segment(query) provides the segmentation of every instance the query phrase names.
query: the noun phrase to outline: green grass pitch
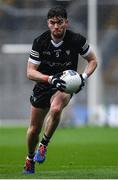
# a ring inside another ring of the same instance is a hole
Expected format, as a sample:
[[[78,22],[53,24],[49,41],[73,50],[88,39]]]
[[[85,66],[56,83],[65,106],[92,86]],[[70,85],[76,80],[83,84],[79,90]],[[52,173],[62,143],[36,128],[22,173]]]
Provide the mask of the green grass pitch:
[[[82,128],[64,128],[62,129],[58,128],[54,135],[48,148],[47,154],[47,158],[44,164],[36,164],[36,173],[32,175],[24,175],[22,174],[26,153],[26,128],[0,128],[0,179],[104,179],[118,179],[118,128],[102,128],[94,127],[96,128],[88,127]]]

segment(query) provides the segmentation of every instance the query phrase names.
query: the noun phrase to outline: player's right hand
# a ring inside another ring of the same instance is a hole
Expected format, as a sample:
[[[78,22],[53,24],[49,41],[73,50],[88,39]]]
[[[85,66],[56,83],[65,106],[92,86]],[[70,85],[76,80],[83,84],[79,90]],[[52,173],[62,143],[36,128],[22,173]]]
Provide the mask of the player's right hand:
[[[66,82],[65,81],[60,79],[60,78],[62,74],[63,73],[59,73],[53,76],[49,76],[48,81],[48,82],[58,89],[59,90],[63,92],[66,87]]]

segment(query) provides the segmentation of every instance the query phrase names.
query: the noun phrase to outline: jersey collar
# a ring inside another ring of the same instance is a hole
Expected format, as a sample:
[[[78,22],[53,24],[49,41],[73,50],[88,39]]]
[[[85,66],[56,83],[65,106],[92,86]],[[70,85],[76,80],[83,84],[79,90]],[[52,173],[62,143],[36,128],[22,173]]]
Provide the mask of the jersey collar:
[[[63,44],[63,40],[58,43],[55,43],[52,39],[51,42],[53,45],[53,46],[58,47],[62,45]]]

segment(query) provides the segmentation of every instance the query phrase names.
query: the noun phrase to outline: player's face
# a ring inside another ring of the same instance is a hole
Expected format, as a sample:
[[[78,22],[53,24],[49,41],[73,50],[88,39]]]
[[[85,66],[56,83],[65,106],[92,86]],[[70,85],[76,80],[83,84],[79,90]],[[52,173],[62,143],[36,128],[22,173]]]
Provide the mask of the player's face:
[[[68,25],[68,20],[64,18],[58,17],[54,17],[49,19],[48,20],[48,26],[51,32],[51,35],[55,38],[59,39],[63,37],[65,31]]]

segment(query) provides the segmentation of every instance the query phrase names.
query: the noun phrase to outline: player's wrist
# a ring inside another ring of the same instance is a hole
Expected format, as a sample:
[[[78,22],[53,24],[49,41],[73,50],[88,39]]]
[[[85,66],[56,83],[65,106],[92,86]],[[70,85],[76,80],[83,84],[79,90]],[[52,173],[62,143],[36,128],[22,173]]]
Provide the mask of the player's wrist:
[[[43,75],[41,78],[43,82],[48,82],[49,78],[49,76],[47,75]]]
[[[51,84],[52,84],[52,80],[53,76],[48,76],[48,83]]]
[[[82,72],[82,77],[85,81],[88,77],[88,76],[85,72],[83,74]]]

